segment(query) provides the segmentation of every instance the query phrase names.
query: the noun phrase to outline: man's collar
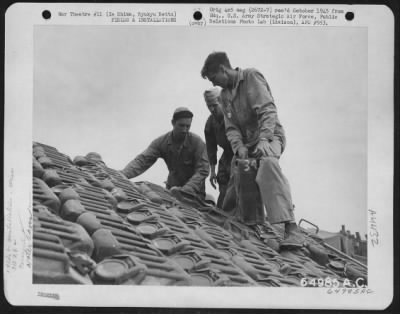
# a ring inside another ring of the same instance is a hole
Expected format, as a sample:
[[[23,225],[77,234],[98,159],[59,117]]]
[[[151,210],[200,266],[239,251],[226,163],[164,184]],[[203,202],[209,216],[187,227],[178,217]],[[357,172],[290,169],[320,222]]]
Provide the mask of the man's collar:
[[[170,131],[167,138],[167,145],[172,145],[173,141],[173,131]],[[188,145],[189,137],[191,137],[190,131],[189,133],[188,131],[187,135],[186,135],[182,145],[184,146],[182,147],[187,147]]]
[[[167,139],[167,144],[170,145],[172,144],[172,139],[173,133],[171,130],[168,134]]]
[[[237,75],[236,80],[234,85],[231,89],[229,88],[224,88],[223,91],[225,90],[228,91],[232,94],[236,94],[236,91],[239,85],[240,81],[244,80],[244,77],[243,70],[237,67],[237,68],[233,69],[238,72]]]
[[[241,81],[245,79],[244,78],[243,70],[239,68],[235,68],[236,72],[237,70],[237,74],[236,81],[234,87],[229,91],[231,91],[232,99],[235,98],[237,91],[238,88]]]
[[[235,83],[235,85],[232,90],[234,89],[236,90],[240,82],[240,81],[244,80],[244,77],[243,70],[237,67],[237,68],[234,69],[238,72],[237,77],[237,79]]]

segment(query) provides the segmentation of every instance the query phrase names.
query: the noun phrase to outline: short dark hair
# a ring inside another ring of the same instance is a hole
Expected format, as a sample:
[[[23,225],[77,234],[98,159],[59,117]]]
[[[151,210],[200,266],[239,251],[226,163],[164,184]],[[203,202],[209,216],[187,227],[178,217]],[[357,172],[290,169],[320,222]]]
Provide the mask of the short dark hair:
[[[201,71],[201,75],[204,79],[208,77],[209,74],[217,72],[220,65],[224,65],[230,69],[232,68],[228,57],[226,53],[224,52],[211,52],[213,53],[209,54],[205,61],[205,62]]]
[[[174,122],[179,119],[184,118],[193,118],[193,114],[188,108],[184,107],[180,107],[175,110],[173,115],[172,120]]]

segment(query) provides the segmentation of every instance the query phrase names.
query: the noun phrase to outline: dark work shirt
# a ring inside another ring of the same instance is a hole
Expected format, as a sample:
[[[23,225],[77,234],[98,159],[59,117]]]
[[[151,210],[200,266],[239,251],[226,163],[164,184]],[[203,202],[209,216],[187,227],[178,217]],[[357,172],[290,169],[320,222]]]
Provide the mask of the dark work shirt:
[[[206,141],[207,152],[210,164],[215,166],[217,163],[217,147],[220,146],[224,151],[224,155],[227,160],[231,160],[233,154],[231,146],[227,138],[226,134],[224,121],[223,118],[220,122],[212,115],[210,115],[206,123],[204,132]]]
[[[167,182],[168,189],[175,186],[182,187],[184,191],[204,197],[205,195],[205,180],[209,173],[209,165],[204,142],[199,136],[189,132],[186,137],[180,149],[173,143],[172,136],[172,132],[168,132],[154,140],[146,150],[140,154],[125,167],[122,171],[128,178],[132,178],[141,174],[153,165],[159,157],[165,161],[169,171]]]

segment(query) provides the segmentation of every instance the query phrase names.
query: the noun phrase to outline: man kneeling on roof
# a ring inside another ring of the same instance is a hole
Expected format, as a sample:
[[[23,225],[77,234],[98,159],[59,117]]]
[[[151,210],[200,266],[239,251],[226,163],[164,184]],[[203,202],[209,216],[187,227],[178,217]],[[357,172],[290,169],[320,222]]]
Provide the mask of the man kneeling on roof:
[[[148,169],[156,162],[158,158],[162,158],[165,162],[169,171],[166,187],[175,195],[179,195],[183,193],[196,196],[204,200],[205,196],[205,180],[209,174],[209,164],[207,156],[205,143],[199,136],[189,131],[192,122],[193,114],[188,108],[180,107],[175,110],[172,119],[172,131],[160,136],[153,141],[145,151],[140,154],[133,160],[121,171],[128,179],[137,177]]]

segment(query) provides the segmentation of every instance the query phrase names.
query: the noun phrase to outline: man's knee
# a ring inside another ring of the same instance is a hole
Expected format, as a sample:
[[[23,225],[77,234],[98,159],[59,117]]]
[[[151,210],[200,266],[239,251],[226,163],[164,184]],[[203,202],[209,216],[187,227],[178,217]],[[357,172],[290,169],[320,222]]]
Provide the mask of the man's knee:
[[[265,157],[260,160],[260,162],[259,167],[257,172],[256,181],[258,183],[259,183],[267,178],[273,177],[280,176],[281,172],[278,159],[274,157]]]
[[[270,168],[273,169],[279,167],[279,162],[278,158],[274,157],[265,157],[260,160],[260,167],[266,168]]]

